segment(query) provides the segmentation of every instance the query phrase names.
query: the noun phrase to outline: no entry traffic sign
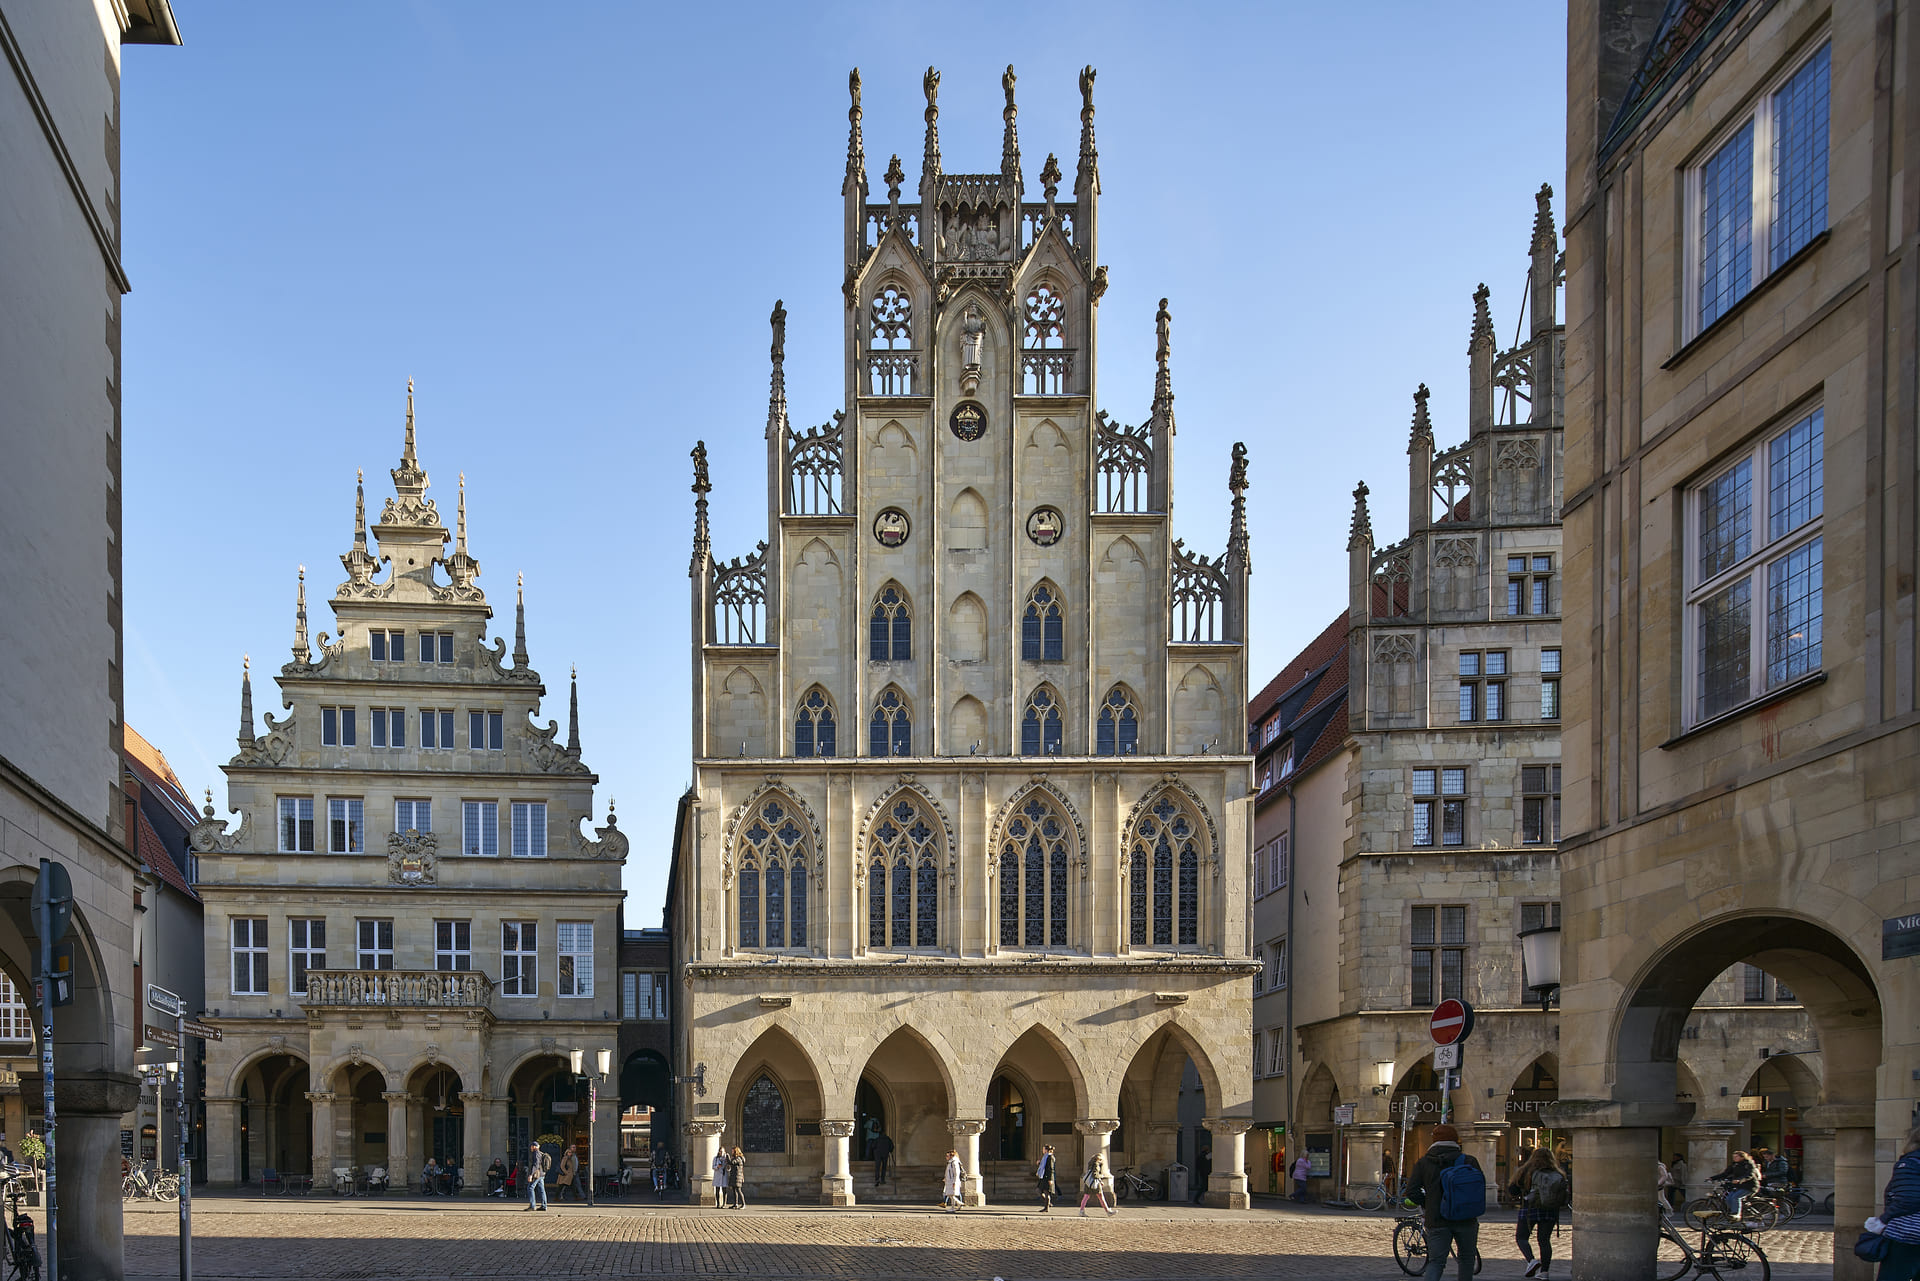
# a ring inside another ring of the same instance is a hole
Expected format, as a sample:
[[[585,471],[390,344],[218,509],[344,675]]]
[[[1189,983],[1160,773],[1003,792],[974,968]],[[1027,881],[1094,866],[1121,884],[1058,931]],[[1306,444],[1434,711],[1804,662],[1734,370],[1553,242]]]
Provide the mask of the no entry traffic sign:
[[[1465,1040],[1473,1029],[1474,1017],[1472,1007],[1464,1001],[1450,999],[1441,1002],[1430,1015],[1430,1032],[1436,1045],[1452,1045]]]

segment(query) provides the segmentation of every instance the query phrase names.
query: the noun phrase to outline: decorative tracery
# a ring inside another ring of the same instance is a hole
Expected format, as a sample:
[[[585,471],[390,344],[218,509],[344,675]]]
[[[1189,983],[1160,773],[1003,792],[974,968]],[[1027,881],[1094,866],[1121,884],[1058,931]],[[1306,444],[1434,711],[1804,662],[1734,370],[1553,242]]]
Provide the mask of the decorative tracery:
[[[832,701],[819,686],[813,686],[802,698],[795,715],[794,728],[794,756],[799,757],[834,757],[837,753],[836,723]]]
[[[843,414],[836,410],[834,422],[802,431],[788,430],[788,515],[836,515],[841,513],[844,478]]]
[[[914,796],[902,795],[873,829],[868,856],[867,884],[870,948],[901,947],[933,948],[939,946],[939,826]]]
[[[911,711],[897,687],[889,686],[876,701],[870,723],[870,756],[905,756],[911,754]]]
[[[911,658],[911,610],[905,594],[896,584],[888,583],[876,596],[870,620],[870,659],[875,662],[906,661]]]
[[[781,798],[768,796],[741,831],[736,890],[739,947],[746,948],[798,948],[807,946],[809,874],[812,862],[809,836],[800,816]]]
[[[1058,811],[1044,796],[1036,792],[1009,821],[998,858],[1000,941],[1002,947],[1065,947],[1068,940],[1068,825]]]
[[[1130,692],[1123,686],[1116,684],[1103,701],[1096,727],[1096,754],[1103,756],[1124,756],[1137,754],[1139,734],[1139,714]]]
[[[1149,423],[1131,427],[1111,421],[1104,410],[1096,414],[1097,425],[1096,448],[1097,487],[1096,500],[1098,510],[1108,513],[1143,512],[1149,510],[1152,449]]]
[[[1061,661],[1064,656],[1064,610],[1058,589],[1048,582],[1042,582],[1029,594],[1022,622],[1022,658],[1027,661]]]
[[[1052,350],[1064,347],[1064,304],[1050,284],[1040,284],[1028,294],[1025,300],[1025,324],[1024,347],[1029,350]]]
[[[1190,946],[1198,944],[1200,827],[1175,791],[1164,791],[1136,820],[1127,846],[1128,940],[1134,946]]]
[[[767,590],[766,543],[762,540],[751,555],[734,559],[716,567],[713,575],[714,633],[719,644],[758,644],[765,622],[765,606]]]
[[[912,308],[910,296],[899,285],[889,284],[881,288],[872,299],[870,310],[870,347],[877,350],[900,350],[912,347]]]
[[[1062,718],[1058,696],[1049,685],[1041,685],[1033,691],[1026,705],[1021,731],[1021,755],[1058,755],[1062,749]]]
[[[1173,542],[1170,633],[1175,643],[1215,643],[1221,639],[1222,615],[1228,583],[1222,558],[1212,558],[1188,551],[1182,539]]]

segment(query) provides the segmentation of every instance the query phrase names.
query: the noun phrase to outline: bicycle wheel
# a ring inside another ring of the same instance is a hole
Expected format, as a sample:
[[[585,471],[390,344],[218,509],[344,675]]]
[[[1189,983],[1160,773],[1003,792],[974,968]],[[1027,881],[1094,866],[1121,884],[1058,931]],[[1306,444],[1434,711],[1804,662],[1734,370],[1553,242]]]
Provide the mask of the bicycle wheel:
[[[1355,1204],[1362,1210],[1377,1211],[1386,1209],[1387,1199],[1383,1185],[1373,1184],[1362,1188],[1355,1196]]]
[[[1427,1239],[1423,1224],[1415,1220],[1402,1220],[1395,1228],[1392,1239],[1395,1261],[1407,1276],[1420,1276],[1425,1272],[1427,1257]]]
[[[1789,1218],[1794,1219],[1804,1218],[1812,1214],[1815,1208],[1814,1198],[1802,1189],[1794,1193],[1791,1202]]]
[[[1165,1182],[1153,1182],[1148,1185],[1146,1196],[1149,1200],[1158,1202],[1167,1200],[1167,1190]]]
[[[140,1189],[134,1177],[130,1175],[123,1177],[121,1192],[123,1199],[136,1199],[140,1194]]]
[[[1727,1218],[1725,1203],[1718,1195],[1710,1195],[1695,1198],[1687,1202],[1682,1213],[1684,1221],[1688,1228],[1695,1231],[1714,1226],[1720,1226]]]
[[[1692,1271],[1692,1252],[1678,1232],[1669,1224],[1663,1223],[1657,1248],[1655,1277],[1657,1281],[1683,1281]]]
[[[1733,1231],[1711,1232],[1707,1237],[1697,1263],[1699,1275],[1743,1281],[1770,1281],[1770,1268],[1763,1250],[1749,1236]]]
[[[1114,1195],[1116,1202],[1126,1201],[1131,1195],[1131,1182],[1128,1176],[1122,1174],[1114,1181]]]
[[[179,1181],[177,1176],[168,1176],[158,1181],[153,1188],[154,1199],[170,1202],[178,1201],[180,1197]]]

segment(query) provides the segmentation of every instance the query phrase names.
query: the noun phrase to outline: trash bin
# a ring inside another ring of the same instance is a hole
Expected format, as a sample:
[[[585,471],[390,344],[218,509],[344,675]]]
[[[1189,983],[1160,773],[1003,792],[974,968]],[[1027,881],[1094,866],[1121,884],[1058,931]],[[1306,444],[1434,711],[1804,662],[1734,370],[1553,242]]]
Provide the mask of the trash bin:
[[[1182,1164],[1173,1163],[1168,1166],[1166,1171],[1167,1199],[1171,1202],[1183,1202],[1189,1199],[1189,1169]]]

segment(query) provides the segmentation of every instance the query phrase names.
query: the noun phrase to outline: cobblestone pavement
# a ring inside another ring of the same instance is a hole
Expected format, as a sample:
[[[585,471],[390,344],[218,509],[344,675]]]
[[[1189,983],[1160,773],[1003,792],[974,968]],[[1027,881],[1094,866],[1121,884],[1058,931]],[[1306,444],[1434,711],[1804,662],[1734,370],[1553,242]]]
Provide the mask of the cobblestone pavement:
[[[956,1214],[886,1206],[843,1209],[789,1206],[720,1211],[640,1203],[560,1207],[542,1215],[496,1202],[332,1202],[213,1196],[194,1202],[194,1273],[202,1281],[248,1281],[252,1279],[456,1281],[492,1277],[860,1278],[864,1281],[932,1281],[939,1278],[1016,1281],[1283,1278],[1304,1280],[1401,1277],[1390,1255],[1390,1216],[1262,1209],[1232,1212],[1157,1206],[1080,1219],[1072,1204],[1044,1216],[1022,1207],[993,1207]],[[177,1278],[177,1209],[135,1202],[126,1208],[126,1252],[128,1281]],[[1770,1231],[1763,1239],[1776,1278],[1831,1276],[1831,1228]],[[1518,1278],[1522,1271],[1508,1216],[1501,1214],[1483,1224],[1484,1281]]]

